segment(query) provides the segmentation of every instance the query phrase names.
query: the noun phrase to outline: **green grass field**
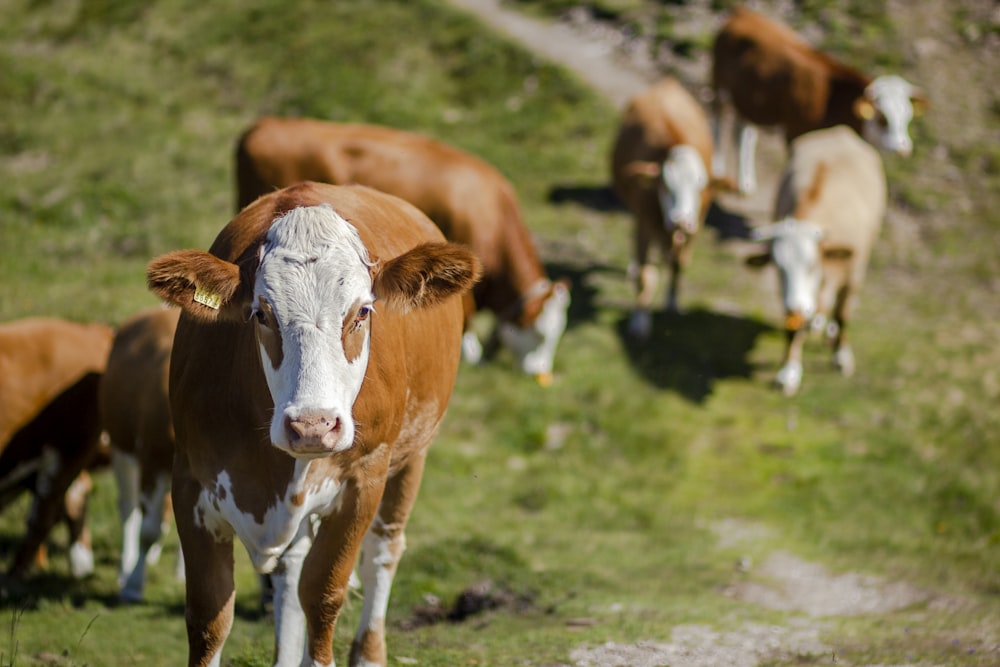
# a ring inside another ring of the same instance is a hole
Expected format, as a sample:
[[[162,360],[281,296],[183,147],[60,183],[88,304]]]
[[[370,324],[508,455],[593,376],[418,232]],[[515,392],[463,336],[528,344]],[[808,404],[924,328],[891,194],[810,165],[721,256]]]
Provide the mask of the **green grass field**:
[[[258,115],[267,113],[380,123],[427,133],[487,158],[513,180],[550,273],[573,281],[571,320],[548,390],[515,372],[505,355],[482,367],[462,367],[447,420],[432,453],[390,605],[390,665],[567,665],[573,647],[669,638],[673,627],[699,623],[727,632],[750,622],[788,626],[804,614],[765,608],[726,593],[756,578],[753,566],[780,549],[838,573],[857,572],[911,585],[925,595],[897,611],[821,618],[821,637],[833,654],[776,658],[763,664],[853,664],[992,665],[1000,662],[1000,322],[997,296],[997,104],[980,141],[954,139],[941,114],[915,127],[918,152],[911,162],[888,161],[894,204],[917,229],[913,240],[888,227],[877,249],[852,333],[859,372],[849,380],[836,375],[818,341],[808,346],[803,392],[789,400],[768,386],[782,353],[775,297],[767,282],[741,265],[742,247],[708,228],[699,238],[678,317],[657,316],[651,341],[638,346],[623,334],[632,296],[626,273],[631,223],[621,210],[587,204],[605,195],[608,151],[618,112],[562,71],[497,38],[444,3],[430,0],[131,2],[122,0],[0,0],[0,321],[40,314],[116,323],[156,300],[144,287],[144,266],[154,255],[182,247],[206,247],[233,214],[232,151],[237,135]],[[91,508],[99,571],[81,583],[68,578],[63,531],[53,533],[50,568],[23,582],[2,581],[0,607],[10,630],[0,634],[0,665],[176,665],[184,662],[183,589],[172,576],[178,546],[171,533],[163,561],[151,573],[145,606],[115,605],[118,532],[113,479],[102,472]],[[224,665],[269,665],[271,620],[257,613],[255,578],[240,551],[236,625],[226,647]],[[449,606],[461,592],[488,581],[500,606],[462,621],[420,624],[430,595]],[[24,527],[26,499],[0,514],[0,546],[8,559]],[[360,602],[354,600],[337,626],[336,657],[344,665]],[[919,146],[945,145],[947,160],[933,157]]]

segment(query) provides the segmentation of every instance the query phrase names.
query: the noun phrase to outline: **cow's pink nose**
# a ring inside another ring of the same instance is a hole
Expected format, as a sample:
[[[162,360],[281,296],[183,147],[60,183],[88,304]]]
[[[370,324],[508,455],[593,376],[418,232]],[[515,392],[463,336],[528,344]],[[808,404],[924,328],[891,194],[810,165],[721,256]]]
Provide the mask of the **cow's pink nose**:
[[[339,418],[321,414],[317,415],[304,414],[296,418],[286,417],[285,422],[286,433],[290,446],[293,450],[302,451],[330,450],[337,444],[341,427],[341,422]]]

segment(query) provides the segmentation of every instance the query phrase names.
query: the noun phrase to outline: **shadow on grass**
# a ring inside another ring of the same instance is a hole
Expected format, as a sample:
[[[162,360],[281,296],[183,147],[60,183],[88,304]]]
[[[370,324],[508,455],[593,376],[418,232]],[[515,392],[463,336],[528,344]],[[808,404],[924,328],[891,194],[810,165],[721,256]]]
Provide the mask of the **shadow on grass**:
[[[556,185],[550,189],[548,199],[549,203],[558,204],[570,202],[598,212],[628,212],[609,184],[601,185]],[[721,206],[717,201],[713,200],[706,215],[704,226],[716,230],[718,241],[737,240],[749,240],[752,227],[750,218]]]
[[[717,241],[740,240],[750,240],[752,227],[750,219],[742,214],[724,208],[713,200],[705,217],[704,227],[716,230]]]
[[[680,314],[653,313],[652,333],[647,340],[640,341],[628,334],[628,315],[619,320],[617,328],[620,339],[631,363],[642,376],[657,387],[673,390],[693,403],[703,403],[712,392],[716,380],[727,378],[750,378],[755,370],[748,357],[759,336],[774,329],[763,321],[699,309],[694,309]]]
[[[560,185],[552,186],[548,195],[548,201],[553,204],[574,203],[599,212],[625,211],[624,207],[609,184],[593,185]]]
[[[624,279],[625,272],[623,267],[593,264],[583,265],[575,265],[557,262],[545,262],[545,269],[548,276],[553,280],[566,279],[570,284],[571,300],[567,317],[567,329],[596,319],[598,310],[596,302],[599,291],[589,279],[593,275],[602,273],[619,275]]]

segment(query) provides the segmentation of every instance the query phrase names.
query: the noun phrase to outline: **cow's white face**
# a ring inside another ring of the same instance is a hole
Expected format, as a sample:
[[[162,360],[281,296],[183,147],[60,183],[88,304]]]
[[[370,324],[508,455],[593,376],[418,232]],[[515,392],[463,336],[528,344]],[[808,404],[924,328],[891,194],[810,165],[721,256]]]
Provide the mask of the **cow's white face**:
[[[662,177],[663,185],[659,189],[662,210],[668,227],[679,227],[687,233],[695,233],[700,225],[701,194],[708,185],[708,175],[702,157],[693,146],[681,144],[671,148],[662,169]]]
[[[252,307],[260,350],[261,362],[274,405],[269,434],[273,445],[298,458],[313,458],[344,450],[352,446],[355,430],[351,409],[362,385],[369,358],[370,317],[374,301],[369,258],[356,229],[326,205],[296,208],[273,224],[260,251],[260,263],[255,280]]]
[[[864,135],[868,141],[886,151],[908,156],[912,152],[913,144],[908,132],[909,124],[914,115],[914,106],[912,101],[915,91],[915,86],[898,76],[880,76],[870,83],[865,90],[865,97],[871,104],[871,112],[861,115],[864,119]]]
[[[822,255],[820,244],[823,234],[821,228],[813,223],[793,218],[787,218],[769,228],[768,235],[771,240],[771,257],[778,270],[781,287],[783,304],[786,314],[788,328],[797,329],[816,314],[818,294],[822,277]]]
[[[550,382],[556,349],[567,324],[567,312],[570,301],[569,289],[562,283],[549,284],[545,281],[546,289],[551,288],[538,316],[530,326],[520,327],[508,322],[502,323],[499,328],[499,334],[503,343],[514,355],[523,372],[534,375],[543,384]]]

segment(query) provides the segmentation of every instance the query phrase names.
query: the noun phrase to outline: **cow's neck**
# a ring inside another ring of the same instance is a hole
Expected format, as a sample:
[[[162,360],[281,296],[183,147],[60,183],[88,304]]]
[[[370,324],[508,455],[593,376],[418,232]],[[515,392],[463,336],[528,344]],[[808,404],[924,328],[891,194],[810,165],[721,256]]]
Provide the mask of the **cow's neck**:
[[[502,267],[492,282],[492,288],[495,293],[492,308],[502,320],[509,321],[518,319],[527,306],[534,300],[541,298],[547,291],[548,281],[527,228],[523,225],[519,218],[506,225],[504,239],[504,249],[501,257]]]

